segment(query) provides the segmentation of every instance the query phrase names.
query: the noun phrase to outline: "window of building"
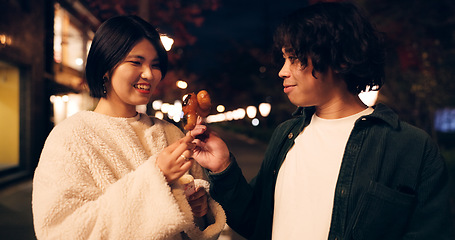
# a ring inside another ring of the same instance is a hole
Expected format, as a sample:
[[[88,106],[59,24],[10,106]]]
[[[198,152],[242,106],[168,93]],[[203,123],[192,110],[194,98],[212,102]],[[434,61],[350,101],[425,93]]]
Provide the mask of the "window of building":
[[[0,60],[0,131],[3,135],[0,139],[0,150],[1,154],[0,159],[0,170],[14,167],[19,165],[20,122],[20,71],[18,67]]]
[[[52,123],[57,124],[78,111],[85,110],[89,110],[93,109],[96,103],[96,99],[91,98],[88,93],[88,89],[84,80],[84,72],[86,57],[88,53],[94,33],[83,24],[75,17],[71,15],[68,11],[57,3],[54,5],[55,9],[54,24],[54,80],[60,87],[51,91],[52,95],[50,99],[53,107],[53,112]]]
[[[57,4],[55,6],[54,33],[54,59],[56,63],[62,64],[75,70],[79,71],[83,71],[85,59],[86,51],[86,41],[84,41],[85,36],[84,31],[79,28],[76,23],[72,19],[71,15]]]

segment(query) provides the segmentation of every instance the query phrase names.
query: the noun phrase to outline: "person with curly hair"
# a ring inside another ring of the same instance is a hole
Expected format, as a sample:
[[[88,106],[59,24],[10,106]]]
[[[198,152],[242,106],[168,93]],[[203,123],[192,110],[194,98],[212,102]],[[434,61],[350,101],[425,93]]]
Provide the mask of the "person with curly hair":
[[[211,194],[225,209],[229,226],[246,238],[259,240],[304,239],[319,240],[332,239],[452,239],[447,168],[437,146],[424,131],[400,120],[395,112],[381,103],[368,108],[357,95],[362,91],[379,90],[384,82],[384,66],[385,58],[382,34],[375,29],[358,7],[350,3],[328,2],[315,4],[298,10],[286,17],[277,29],[274,41],[277,49],[284,60],[279,76],[283,79],[283,90],[291,102],[298,107],[293,118],[279,125],[272,136],[261,167],[256,177],[249,183],[245,180],[235,158],[223,141],[214,134],[202,141],[197,140],[194,157],[208,172],[211,183]]]

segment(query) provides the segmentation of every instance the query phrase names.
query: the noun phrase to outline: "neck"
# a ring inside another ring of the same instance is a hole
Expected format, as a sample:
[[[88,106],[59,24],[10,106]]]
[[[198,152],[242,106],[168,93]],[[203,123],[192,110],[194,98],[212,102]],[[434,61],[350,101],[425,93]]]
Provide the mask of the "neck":
[[[320,106],[316,106],[316,115],[321,118],[328,119],[335,119],[347,117],[353,115],[366,109],[367,107],[360,99],[357,95],[352,94],[348,93],[331,99],[330,101]]]
[[[94,111],[95,112],[103,114],[114,117],[121,117],[128,118],[133,117],[137,114],[136,107],[133,105],[129,105],[127,106],[119,104],[114,104],[106,99],[105,98],[101,98],[98,103]]]

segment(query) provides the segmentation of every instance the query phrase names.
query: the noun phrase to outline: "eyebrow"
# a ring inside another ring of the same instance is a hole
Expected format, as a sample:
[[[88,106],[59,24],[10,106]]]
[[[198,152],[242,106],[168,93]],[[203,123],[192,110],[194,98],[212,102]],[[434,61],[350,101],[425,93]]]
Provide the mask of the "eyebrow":
[[[146,58],[141,55],[129,55],[124,59],[138,58],[142,60],[146,60],[144,59]],[[161,61],[160,60],[158,56],[156,57],[151,61],[154,62],[156,61],[157,62]]]
[[[142,56],[140,55],[129,55],[125,58],[135,58],[144,59],[142,60],[146,59]]]

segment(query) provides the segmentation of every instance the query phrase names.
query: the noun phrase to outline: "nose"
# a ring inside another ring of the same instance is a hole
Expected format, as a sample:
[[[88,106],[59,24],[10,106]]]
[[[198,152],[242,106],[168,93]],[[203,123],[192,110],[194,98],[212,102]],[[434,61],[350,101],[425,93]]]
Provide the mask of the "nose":
[[[146,66],[145,65],[141,74],[141,78],[149,80],[153,78],[153,72],[151,67]]]
[[[280,78],[288,78],[290,75],[289,65],[288,60],[286,60],[278,74]]]

